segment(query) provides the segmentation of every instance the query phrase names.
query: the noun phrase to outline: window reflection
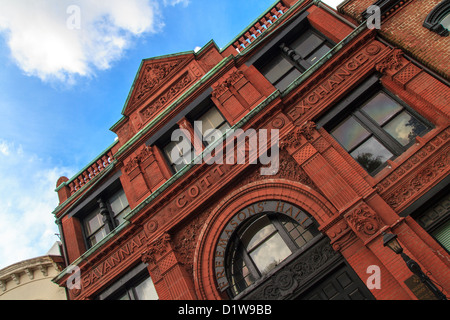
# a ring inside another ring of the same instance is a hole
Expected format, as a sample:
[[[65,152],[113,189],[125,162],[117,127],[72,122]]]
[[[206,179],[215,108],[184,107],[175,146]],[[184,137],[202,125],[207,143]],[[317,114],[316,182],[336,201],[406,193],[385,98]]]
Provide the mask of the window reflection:
[[[388,120],[401,110],[402,110],[402,106],[383,92],[376,94],[373,98],[368,101],[362,109],[373,119],[380,125],[382,125]]]
[[[441,25],[446,29],[450,31],[450,13],[441,21]]]
[[[265,275],[291,254],[292,252],[288,247],[279,234],[277,232],[269,238],[265,240],[263,243],[250,253],[251,257],[260,271],[261,275]]]
[[[227,268],[229,275],[229,282],[231,286],[231,292],[233,296],[238,294],[253,284],[258,279],[266,275],[295,252],[299,250],[320,234],[314,221],[310,218],[305,219],[301,224],[286,215],[269,213],[261,216],[241,227],[234,236],[231,247],[230,257]]]
[[[404,146],[406,146],[412,142],[416,136],[419,136],[426,131],[427,127],[417,119],[408,113],[404,111],[397,116],[387,124],[384,128],[388,133]]]
[[[383,164],[388,160],[393,157],[393,154],[388,150],[376,139],[372,137],[365,142],[356,149],[351,153],[352,157],[358,161],[368,172],[373,172],[379,168]]]
[[[339,123],[331,130],[331,134],[350,154],[366,171],[373,175],[380,171],[383,168],[387,161],[403,153],[414,141],[415,137],[424,135],[429,129],[427,125],[398,102],[383,91],[379,91],[360,107],[354,110],[349,117]]]

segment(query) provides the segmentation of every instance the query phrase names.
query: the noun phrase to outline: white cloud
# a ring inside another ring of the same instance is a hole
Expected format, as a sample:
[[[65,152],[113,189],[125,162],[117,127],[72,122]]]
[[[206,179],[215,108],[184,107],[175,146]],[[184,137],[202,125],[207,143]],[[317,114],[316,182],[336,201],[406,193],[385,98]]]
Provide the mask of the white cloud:
[[[343,2],[345,0],[322,0],[322,2],[323,2],[334,8],[336,8],[339,4]]]
[[[55,241],[59,240],[55,234],[59,232],[52,212],[58,204],[58,198],[55,189],[57,179],[64,174],[71,176],[75,170],[53,167],[35,155],[27,153],[22,147],[6,141],[0,140],[0,146],[6,146],[8,152],[1,151],[0,156],[0,263],[0,269],[17,262],[46,254]]]
[[[147,33],[155,33],[161,30],[163,24],[161,14],[161,5],[155,0],[23,0],[18,1],[0,0],[0,34],[6,35],[6,41],[15,62],[27,75],[36,76],[45,81],[48,80],[73,81],[76,76],[92,76],[96,71],[110,68],[112,63],[120,59],[135,38]],[[163,0],[163,6],[182,4],[187,5],[188,0]]]

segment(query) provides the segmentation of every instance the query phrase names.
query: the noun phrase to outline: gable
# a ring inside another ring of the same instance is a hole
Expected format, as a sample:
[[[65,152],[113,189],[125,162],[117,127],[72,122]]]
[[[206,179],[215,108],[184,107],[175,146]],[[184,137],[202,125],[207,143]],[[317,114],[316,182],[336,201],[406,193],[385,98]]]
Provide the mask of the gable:
[[[169,81],[178,71],[192,60],[194,56],[192,52],[185,54],[179,54],[166,57],[162,57],[143,60],[122,112],[123,115],[128,116],[143,103],[147,100]]]

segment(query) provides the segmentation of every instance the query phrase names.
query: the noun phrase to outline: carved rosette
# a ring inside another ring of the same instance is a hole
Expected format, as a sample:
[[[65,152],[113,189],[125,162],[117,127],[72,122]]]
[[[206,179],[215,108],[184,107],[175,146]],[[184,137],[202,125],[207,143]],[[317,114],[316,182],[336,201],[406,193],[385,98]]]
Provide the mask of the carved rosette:
[[[359,234],[365,237],[370,237],[374,235],[383,225],[383,223],[377,213],[376,213],[366,205],[362,205],[352,211],[348,214],[345,217],[352,229]]]

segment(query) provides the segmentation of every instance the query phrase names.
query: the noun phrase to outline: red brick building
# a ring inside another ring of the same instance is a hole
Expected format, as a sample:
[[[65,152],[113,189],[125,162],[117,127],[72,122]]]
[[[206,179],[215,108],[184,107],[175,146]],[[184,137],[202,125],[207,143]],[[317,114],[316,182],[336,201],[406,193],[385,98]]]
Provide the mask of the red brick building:
[[[70,299],[202,299],[429,299],[435,297],[408,268],[404,260],[383,244],[384,234],[395,234],[404,251],[446,296],[450,291],[450,245],[448,184],[449,158],[449,41],[446,23],[450,11],[445,1],[344,1],[336,11],[319,1],[281,0],[259,17],[221,51],[212,40],[197,52],[188,52],[143,60],[119,121],[110,129],[118,135],[118,140],[71,179],[63,177],[56,182],[60,205],[53,211],[64,242],[67,267],[54,281],[69,288]],[[271,133],[266,140],[228,139],[227,135],[237,130]],[[374,3],[380,10],[381,30],[367,28],[367,8]],[[261,156],[275,158],[277,149],[279,167],[271,170]],[[73,267],[79,267],[80,287],[71,285]],[[184,139],[173,141],[172,132],[184,128]],[[218,130],[214,140],[206,139],[210,128]],[[233,162],[239,155],[247,157],[244,163]],[[172,158],[177,151],[181,161]],[[225,160],[207,163],[212,158]]]

